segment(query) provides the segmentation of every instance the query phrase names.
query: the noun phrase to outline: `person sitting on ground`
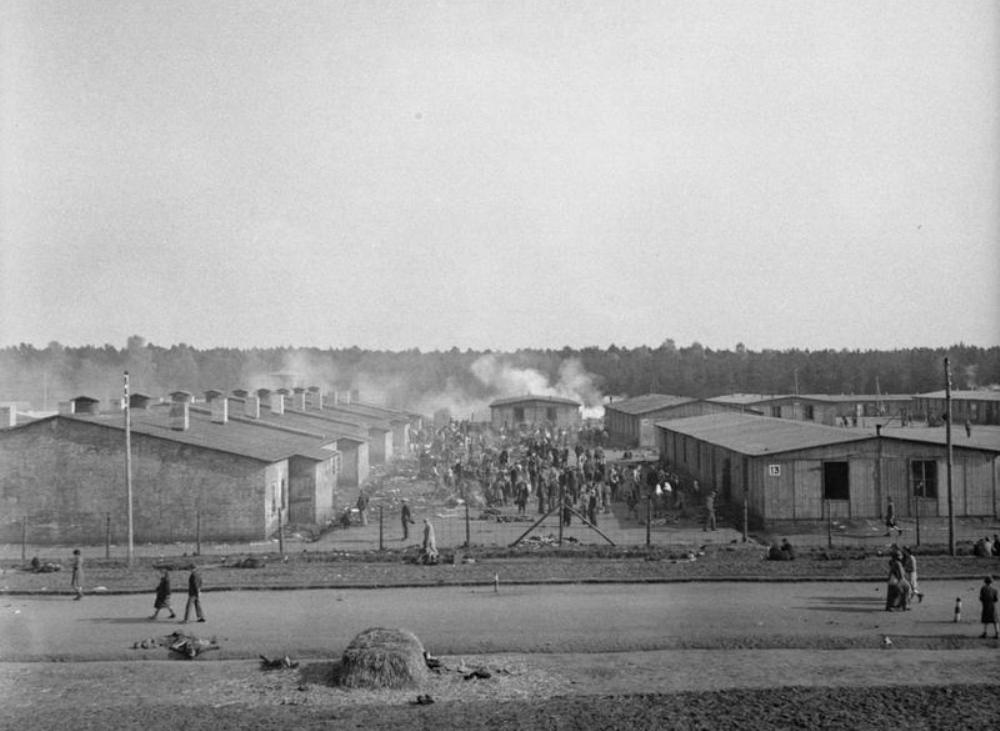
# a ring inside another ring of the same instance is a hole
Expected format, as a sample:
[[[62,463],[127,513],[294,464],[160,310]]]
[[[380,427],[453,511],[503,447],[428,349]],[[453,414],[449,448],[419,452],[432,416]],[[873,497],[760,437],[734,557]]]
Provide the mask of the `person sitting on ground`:
[[[787,538],[783,538],[781,545],[781,552],[786,555],[786,560],[794,560],[796,556],[795,555],[795,551],[793,547],[790,543]]]
[[[988,538],[981,538],[974,544],[973,553],[976,557],[990,557],[992,554],[992,545]]]

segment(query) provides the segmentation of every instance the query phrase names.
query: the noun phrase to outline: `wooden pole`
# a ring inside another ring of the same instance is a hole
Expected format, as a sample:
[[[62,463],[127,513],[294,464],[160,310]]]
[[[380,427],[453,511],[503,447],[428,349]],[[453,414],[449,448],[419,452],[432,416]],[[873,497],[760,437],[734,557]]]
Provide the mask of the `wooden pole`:
[[[201,523],[200,510],[196,510],[196,555],[201,555]]]
[[[647,496],[646,532],[646,537],[645,541],[647,547],[651,545],[651,531],[652,509],[652,496],[651,491]]]
[[[106,558],[110,558],[111,529],[111,515],[109,511],[106,515],[106,533],[105,537],[106,547]]]
[[[27,516],[22,516],[22,530],[21,551],[21,555],[22,561],[26,561],[27,527]]]
[[[383,520],[383,507],[381,504],[379,507],[379,550],[382,551],[384,550],[384,543]]]
[[[134,562],[134,526],[133,503],[132,468],[131,445],[131,417],[129,387],[129,373],[125,370],[123,381],[124,391],[125,441],[125,472],[127,499],[127,564],[130,569]]]
[[[464,501],[465,509],[465,537],[466,535],[465,544],[466,548],[470,547],[471,543],[470,528],[470,521],[468,500]]]
[[[824,500],[827,516],[828,548],[832,549],[833,545],[832,536],[832,512],[830,506],[829,499]]]
[[[564,486],[561,482],[559,486],[558,511],[557,515],[558,521],[558,545],[562,547],[563,539],[563,534],[564,524],[563,515],[565,500]]]
[[[278,528],[279,548],[279,552],[282,557],[284,556],[284,546],[283,523],[283,509],[280,505],[278,508]]]
[[[953,491],[953,457],[952,434],[951,378],[949,357],[944,358],[946,397],[946,434],[947,456],[947,500],[949,544],[949,555],[956,555]]]

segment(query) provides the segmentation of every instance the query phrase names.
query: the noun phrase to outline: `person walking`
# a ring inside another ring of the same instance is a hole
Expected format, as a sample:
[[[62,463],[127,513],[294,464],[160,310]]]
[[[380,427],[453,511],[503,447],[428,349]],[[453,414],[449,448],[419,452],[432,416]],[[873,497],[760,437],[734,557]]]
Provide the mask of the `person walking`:
[[[71,586],[75,593],[74,601],[83,599],[83,561],[80,549],[74,549],[72,553],[72,565]]]
[[[367,510],[369,499],[362,491],[358,497],[356,505],[359,511],[360,522],[362,526],[367,526],[368,522],[367,514]]]
[[[917,597],[918,603],[922,603],[924,595],[918,588],[917,565],[916,559],[909,546],[903,546],[903,558],[902,562],[906,580],[910,584],[910,588],[913,595]]]
[[[401,518],[402,536],[401,541],[405,541],[408,539],[409,525],[414,524],[410,508],[406,499],[402,499],[401,512]]]
[[[436,540],[433,526],[428,518],[423,518],[424,525],[422,546],[421,551],[421,560],[426,564],[438,563],[438,551],[436,547]]]
[[[185,609],[184,618],[181,623],[188,623],[192,606],[194,609],[198,622],[205,622],[200,601],[200,597],[202,586],[202,579],[200,571],[198,567],[194,566],[191,570],[188,580],[188,597]]]
[[[910,586],[905,577],[904,572],[901,553],[895,548],[891,555],[889,563],[889,574],[887,582],[886,603],[885,610],[890,612],[897,608],[905,611],[909,611],[910,591]]]
[[[712,488],[708,493],[705,500],[705,507],[706,513],[704,531],[715,531],[717,527],[715,507],[716,491]]]
[[[998,613],[997,609],[998,597],[998,589],[992,585],[992,577],[987,575],[980,590],[979,597],[982,606],[981,617],[983,628],[982,638],[986,638],[988,625],[992,624],[994,631],[994,639],[1000,638],[1000,624],[998,624]]]
[[[897,525],[896,518],[895,509],[892,497],[888,497],[885,517],[885,523],[887,530],[884,536],[890,536],[892,530],[897,530],[897,536],[902,534],[903,530]]]
[[[169,570],[163,567],[160,573],[160,579],[156,589],[154,604],[154,613],[150,616],[150,620],[156,620],[161,609],[167,609],[170,613],[169,618],[173,619],[177,617],[171,606],[171,588]]]

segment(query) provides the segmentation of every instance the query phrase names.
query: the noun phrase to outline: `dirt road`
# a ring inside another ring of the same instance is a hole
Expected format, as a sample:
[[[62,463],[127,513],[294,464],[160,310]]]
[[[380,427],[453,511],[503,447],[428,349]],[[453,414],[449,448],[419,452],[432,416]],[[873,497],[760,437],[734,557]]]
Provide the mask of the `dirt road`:
[[[814,697],[828,710],[843,704],[829,689],[881,688],[869,702],[894,702],[891,688],[960,687],[965,705],[984,699],[972,689],[995,683],[983,668],[997,665],[998,642],[979,639],[977,584],[970,581],[925,581],[926,600],[907,613],[884,613],[882,585],[868,582],[816,583],[503,586],[499,589],[451,587],[411,589],[210,592],[203,597],[208,623],[147,622],[151,595],[89,596],[79,603],[65,597],[2,597],[0,608],[0,722],[57,728],[69,712],[80,728],[132,727],[169,728],[182,716],[190,728],[288,727],[288,723],[320,728],[341,722],[368,727],[393,727],[407,717],[414,691],[348,692],[330,682],[336,661],[353,635],[370,626],[403,626],[416,632],[428,650],[444,659],[446,670],[425,688],[439,702],[432,714],[437,727],[473,728],[486,723],[479,709],[504,707],[515,727],[586,727],[586,718],[561,726],[560,714],[608,707],[608,697],[637,699],[616,714],[654,704],[649,720],[621,720],[625,727],[662,727],[663,718],[683,718],[691,699],[672,701],[674,694],[717,692],[773,693],[785,688],[795,695],[782,702],[793,712]],[[130,649],[140,639],[165,635],[178,628],[217,639],[222,648],[195,660],[171,659],[166,649]],[[301,663],[299,669],[267,673],[258,668],[257,655],[291,656]],[[490,668],[493,678],[469,683],[464,676],[473,667]],[[713,714],[727,705],[724,697],[697,695]],[[955,596],[963,597],[964,621],[952,622]],[[749,695],[761,710],[773,706],[771,699]],[[673,716],[656,715],[663,703],[676,705]],[[929,709],[941,704],[936,697],[924,699]]]

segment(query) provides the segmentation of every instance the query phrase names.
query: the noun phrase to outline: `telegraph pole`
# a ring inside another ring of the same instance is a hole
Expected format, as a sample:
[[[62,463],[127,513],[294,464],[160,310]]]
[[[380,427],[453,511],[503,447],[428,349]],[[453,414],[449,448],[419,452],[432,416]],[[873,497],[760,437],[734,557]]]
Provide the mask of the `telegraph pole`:
[[[133,505],[132,471],[131,456],[131,427],[129,381],[129,372],[124,371],[124,404],[125,426],[125,473],[127,496],[127,566],[132,569],[134,559]]]
[[[953,457],[952,432],[951,376],[949,358],[944,357],[946,396],[946,413],[945,417],[946,427],[947,461],[947,496],[948,518],[949,548],[949,555],[956,556],[955,529],[953,495]]]

